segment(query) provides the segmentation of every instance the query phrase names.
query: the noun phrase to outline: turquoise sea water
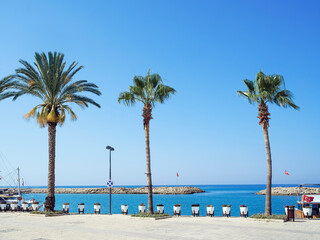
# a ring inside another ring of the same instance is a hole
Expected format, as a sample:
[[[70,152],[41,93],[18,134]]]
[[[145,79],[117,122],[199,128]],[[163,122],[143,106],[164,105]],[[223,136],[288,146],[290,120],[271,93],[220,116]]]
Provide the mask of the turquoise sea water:
[[[248,206],[249,215],[256,213],[264,212],[265,202],[265,196],[261,195],[255,195],[256,192],[265,189],[265,185],[195,185],[195,187],[199,187],[206,191],[204,193],[181,195],[154,195],[154,209],[156,212],[156,204],[163,204],[165,207],[165,212],[173,215],[173,205],[177,203],[181,204],[181,215],[191,215],[191,204],[200,204],[200,216],[206,216],[206,205],[211,203],[215,208],[215,216],[222,216],[222,205],[225,204],[231,205],[231,216],[240,216],[239,206],[243,204]],[[62,210],[62,205],[65,201],[70,203],[70,212],[77,212],[77,203],[85,203],[85,213],[94,213],[93,205],[98,201],[101,205],[101,213],[109,213],[109,194],[56,194],[56,210]],[[121,214],[121,205],[127,203],[129,214],[133,214],[138,212],[138,205],[143,202],[147,207],[148,197],[146,194],[141,195],[131,194],[112,194],[112,214]],[[272,212],[275,214],[284,214],[284,205],[292,205],[296,206],[297,196],[272,196]],[[25,194],[23,198],[28,199],[37,199],[40,203],[44,202],[46,194]],[[280,186],[286,187],[298,185],[273,185],[273,187]],[[142,187],[140,186],[120,186],[123,187]],[[79,188],[85,186],[74,186],[71,188]],[[89,186],[92,187],[106,187],[104,186]],[[62,187],[69,187],[67,186],[59,186]]]

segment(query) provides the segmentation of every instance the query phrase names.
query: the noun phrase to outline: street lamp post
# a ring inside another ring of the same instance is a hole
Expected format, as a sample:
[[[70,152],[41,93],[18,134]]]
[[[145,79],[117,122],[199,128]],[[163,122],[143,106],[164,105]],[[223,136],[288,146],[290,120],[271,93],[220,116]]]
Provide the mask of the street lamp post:
[[[110,146],[107,146],[106,149],[109,150],[109,179],[111,182],[111,151],[114,151],[114,148]],[[109,187],[109,215],[111,215],[111,187]]]

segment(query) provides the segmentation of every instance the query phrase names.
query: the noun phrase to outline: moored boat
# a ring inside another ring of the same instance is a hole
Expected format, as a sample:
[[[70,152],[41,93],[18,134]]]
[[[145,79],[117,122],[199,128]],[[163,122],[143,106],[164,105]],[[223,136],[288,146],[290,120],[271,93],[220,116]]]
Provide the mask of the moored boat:
[[[298,208],[296,210],[296,217],[299,218],[320,218],[320,195],[302,195],[300,201],[297,201]],[[300,184],[300,189],[303,186],[320,186],[320,184],[302,184],[301,186]]]

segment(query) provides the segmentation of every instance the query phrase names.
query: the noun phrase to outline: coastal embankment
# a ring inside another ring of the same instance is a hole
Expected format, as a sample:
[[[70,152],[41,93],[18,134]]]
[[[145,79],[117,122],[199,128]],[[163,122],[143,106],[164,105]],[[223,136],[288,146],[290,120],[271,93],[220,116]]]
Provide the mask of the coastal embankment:
[[[174,195],[189,194],[206,192],[200,188],[188,186],[182,187],[153,187],[153,194]],[[58,194],[104,194],[109,193],[109,188],[55,188],[55,193]],[[113,194],[148,194],[148,188],[146,187],[131,188],[119,187],[113,187],[111,190]],[[21,191],[22,194],[39,193],[46,193],[47,189],[45,188],[22,188]],[[9,194],[16,194],[18,189],[14,188],[9,188],[6,193]]]
[[[299,194],[299,188],[300,190],[300,194],[306,194],[304,195],[313,194],[320,194],[320,188],[310,187],[301,187],[303,188],[295,187],[275,187],[271,189],[271,194],[276,196],[297,195]],[[260,195],[264,195],[266,194],[266,190],[262,190],[256,193],[254,194]]]

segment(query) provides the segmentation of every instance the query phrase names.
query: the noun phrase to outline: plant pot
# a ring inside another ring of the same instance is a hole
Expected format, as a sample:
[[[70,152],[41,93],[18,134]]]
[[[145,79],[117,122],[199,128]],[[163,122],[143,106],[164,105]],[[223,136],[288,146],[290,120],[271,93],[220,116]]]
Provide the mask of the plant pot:
[[[304,217],[311,217],[312,215],[312,208],[311,207],[305,208],[304,206],[303,211]]]
[[[175,206],[173,207],[174,213],[174,215],[176,215],[180,216],[181,214],[181,206]]]
[[[157,213],[164,213],[164,206],[157,206]]]
[[[94,211],[95,213],[99,213],[100,214],[101,205],[94,205]]]
[[[63,206],[63,212],[69,213],[69,204],[63,204],[62,208]]]
[[[240,216],[246,216],[247,218],[248,214],[248,207],[247,206],[244,206],[240,207]]]
[[[214,216],[214,207],[212,206],[208,207],[207,208],[207,216]]]
[[[230,216],[230,211],[231,207],[227,206],[223,206],[222,208],[223,214],[223,216]]]
[[[139,214],[140,212],[144,213],[145,211],[145,206],[139,206],[138,208],[139,210]]]
[[[82,211],[83,214],[84,212],[85,205],[83,204],[78,204],[78,211],[79,215]]]
[[[192,215],[195,216],[199,216],[199,206],[193,206],[191,207],[192,213]]]
[[[33,211],[37,211],[39,207],[39,204],[37,203],[32,203],[31,206]]]
[[[18,203],[10,203],[11,212],[12,211],[17,211],[18,209]]]
[[[0,207],[1,211],[5,211],[7,208],[7,204],[5,203],[0,203]]]
[[[29,204],[27,203],[22,203],[22,206],[21,204],[22,208],[23,211],[28,211],[29,210],[28,206],[29,208]]]
[[[126,214],[127,216],[128,212],[128,206],[126,205],[121,205],[121,212],[122,214]]]

